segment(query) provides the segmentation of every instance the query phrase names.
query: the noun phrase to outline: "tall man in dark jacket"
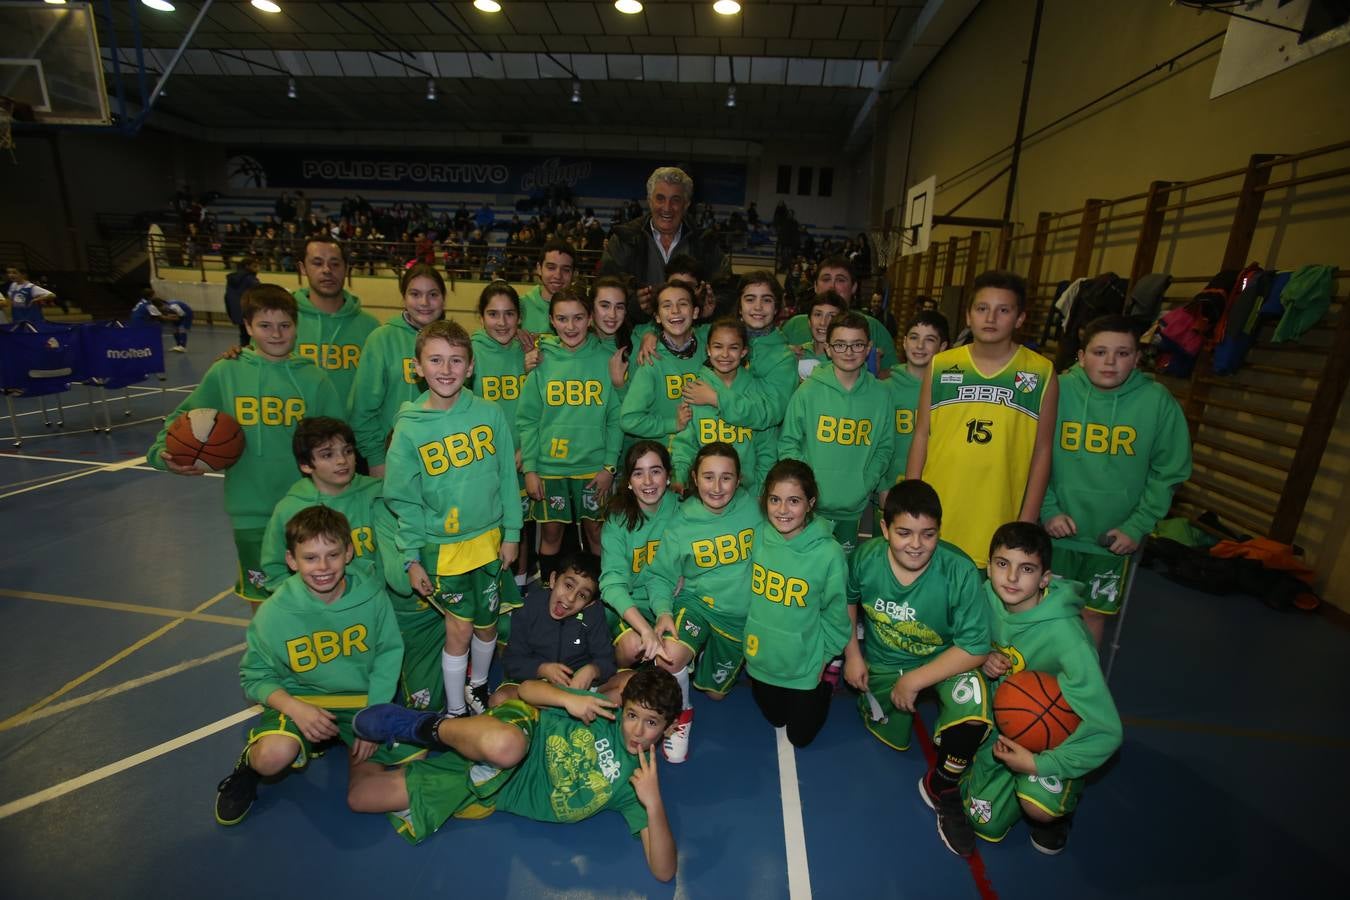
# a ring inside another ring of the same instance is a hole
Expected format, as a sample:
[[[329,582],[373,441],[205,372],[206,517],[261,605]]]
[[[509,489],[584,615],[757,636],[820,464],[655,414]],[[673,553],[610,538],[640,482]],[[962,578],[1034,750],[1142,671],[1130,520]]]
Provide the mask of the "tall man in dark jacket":
[[[227,313],[232,322],[239,328],[241,348],[249,345],[250,338],[244,324],[241,308],[242,295],[250,288],[260,284],[257,274],[259,270],[259,260],[253,256],[245,256],[238,261],[236,270],[228,275],[226,280],[225,303]]]
[[[653,172],[646,183],[650,215],[615,227],[611,233],[600,266],[600,275],[632,276],[636,280],[638,309],[633,310],[634,322],[639,323],[652,320],[653,286],[662,283],[665,265],[675,256],[685,254],[692,256],[706,275],[717,299],[716,315],[732,314],[736,301],[730,260],[711,232],[696,233],[691,224],[686,228],[685,217],[690,207],[693,193],[693,180],[681,169],[674,167],[660,167]]]

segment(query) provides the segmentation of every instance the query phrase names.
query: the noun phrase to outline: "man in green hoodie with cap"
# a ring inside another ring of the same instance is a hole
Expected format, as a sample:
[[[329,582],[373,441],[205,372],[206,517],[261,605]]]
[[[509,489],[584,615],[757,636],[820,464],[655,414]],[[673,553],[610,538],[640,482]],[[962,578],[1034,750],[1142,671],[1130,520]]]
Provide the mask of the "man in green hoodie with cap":
[[[1055,574],[1087,585],[1084,622],[1100,647],[1107,617],[1117,615],[1124,598],[1120,596],[1130,555],[1168,512],[1176,486],[1190,478],[1192,459],[1188,428],[1181,407],[1166,388],[1138,369],[1139,347],[1132,320],[1123,316],[1105,316],[1087,323],[1077,365],[1062,376],[1050,481],[1041,508],[1041,519],[1055,543]]]
[[[165,440],[169,425],[188,410],[212,408],[232,416],[243,431],[245,443],[242,455],[225,473],[225,506],[233,527],[239,565],[235,594],[255,605],[266,599],[266,578],[261,561],[265,528],[274,509],[296,479],[291,440],[298,424],[305,416],[343,416],[343,405],[327,376],[312,363],[293,355],[297,312],[295,299],[282,286],[263,284],[247,291],[242,302],[242,314],[252,342],[234,358],[216,360],[200,383],[170,416],[146,455],[148,465],[180,475],[198,476],[204,473],[193,465],[180,465],[166,454]]]
[[[986,658],[981,671],[992,681],[1026,670],[1054,675],[1064,699],[1082,721],[1057,747],[1035,754],[995,730],[980,748],[960,789],[967,815],[978,837],[997,842],[1023,817],[1028,821],[1033,848],[1049,856],[1061,853],[1067,842],[1071,816],[1080,799],[1085,777],[1105,763],[1122,743],[1122,727],[1095,650],[1081,620],[1083,584],[1065,579],[1051,580],[1052,547],[1048,534],[1037,524],[1013,521],[998,528],[992,538],[984,594],[988,610],[993,651]]]
[[[866,321],[857,313],[846,312],[830,321],[826,337],[832,364],[818,366],[791,397],[783,423],[778,453],[780,459],[798,459],[808,464],[823,487],[817,513],[834,523],[834,535],[847,554],[856,548],[859,519],[882,480],[891,461],[895,435],[892,400],[886,388],[864,368],[872,345]]]
[[[328,374],[344,404],[348,403],[365,339],[380,325],[374,316],[362,310],[359,298],[344,288],[347,272],[346,250],[336,238],[315,235],[307,240],[299,267],[309,286],[293,291],[299,310],[295,352],[312,361]]]

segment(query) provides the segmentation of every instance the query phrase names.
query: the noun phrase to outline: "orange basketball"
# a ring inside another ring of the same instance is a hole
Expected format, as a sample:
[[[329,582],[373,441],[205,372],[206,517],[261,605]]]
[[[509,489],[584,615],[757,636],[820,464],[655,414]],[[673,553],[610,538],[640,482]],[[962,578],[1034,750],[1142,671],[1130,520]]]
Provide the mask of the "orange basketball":
[[[171,423],[166,433],[165,449],[175,463],[185,466],[194,466],[203,471],[223,471],[235,463],[244,452],[244,435],[238,423],[228,414],[210,408],[198,408],[184,413]]]
[[[999,732],[1034,753],[1055,748],[1075,730],[1081,720],[1064,699],[1055,676],[1041,672],[1026,670],[1008,677],[996,690],[994,700],[994,716]]]

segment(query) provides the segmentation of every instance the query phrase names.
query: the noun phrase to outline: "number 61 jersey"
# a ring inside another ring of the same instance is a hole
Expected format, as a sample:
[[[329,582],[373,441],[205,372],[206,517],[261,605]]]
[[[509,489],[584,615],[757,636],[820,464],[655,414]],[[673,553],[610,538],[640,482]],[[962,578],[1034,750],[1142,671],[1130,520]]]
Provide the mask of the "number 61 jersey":
[[[1000,371],[986,376],[972,362],[969,344],[940,353],[933,359],[928,443],[923,479],[936,489],[943,506],[942,538],[962,548],[981,569],[988,565],[988,542],[998,526],[1017,518],[1021,508],[1033,454],[1040,411],[1053,371],[1053,362],[1022,346]]]

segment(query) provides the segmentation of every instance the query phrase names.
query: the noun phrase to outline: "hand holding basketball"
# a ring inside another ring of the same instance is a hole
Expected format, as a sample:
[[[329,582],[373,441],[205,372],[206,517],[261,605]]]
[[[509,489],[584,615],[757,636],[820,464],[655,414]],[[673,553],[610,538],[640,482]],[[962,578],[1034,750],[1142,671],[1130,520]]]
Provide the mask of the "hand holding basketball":
[[[997,739],[992,751],[995,758],[1009,769],[1020,774],[1031,775],[1037,774],[1037,768],[1034,754],[1013,740],[1000,735]]]
[[[187,411],[174,420],[166,430],[164,458],[171,471],[182,475],[193,474],[186,470],[197,469],[198,473],[223,471],[233,465],[243,454],[245,440],[242,430],[233,417],[214,409],[200,408]]]

